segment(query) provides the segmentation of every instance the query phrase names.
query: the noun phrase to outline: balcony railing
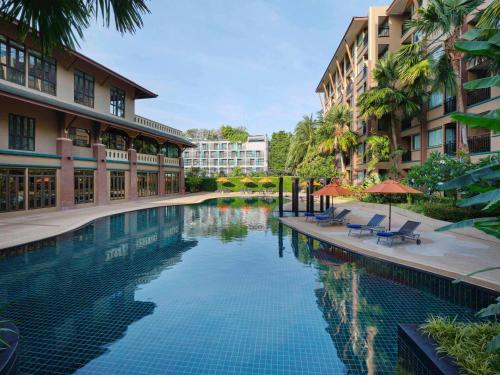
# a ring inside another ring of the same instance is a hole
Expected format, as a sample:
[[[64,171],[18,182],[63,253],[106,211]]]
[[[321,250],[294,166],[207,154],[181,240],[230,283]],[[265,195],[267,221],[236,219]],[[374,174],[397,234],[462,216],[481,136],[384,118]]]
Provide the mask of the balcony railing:
[[[444,144],[444,153],[448,155],[453,156],[455,155],[457,150],[456,141],[449,141]]]
[[[106,149],[106,160],[115,161],[127,161],[129,160],[127,151],[116,150],[110,149]]]
[[[389,32],[390,30],[389,25],[386,25],[379,27],[378,32],[378,36],[381,37],[387,37],[389,36]]]
[[[491,150],[491,139],[490,134],[483,134],[485,135],[474,136],[468,137],[468,144],[469,152],[471,153],[475,153],[490,152]]]
[[[483,89],[479,89],[468,91],[467,92],[467,104],[468,106],[473,105],[479,103],[488,99],[490,99],[491,95],[491,89],[489,88],[481,88]]]
[[[164,164],[166,165],[178,167],[180,166],[180,160],[179,158],[165,157],[164,160]]]
[[[411,150],[405,150],[403,154],[402,155],[402,161],[405,162],[411,162],[412,160],[412,154]]]
[[[141,116],[135,115],[134,122],[148,128],[156,130],[164,133],[168,135],[172,135],[180,137],[182,137],[182,131],[175,129],[171,127],[157,122],[143,117]]]
[[[137,153],[137,161],[139,162],[155,164],[158,162],[158,157],[157,155],[153,155],[147,154]]]
[[[446,114],[457,111],[456,110],[456,97],[448,97],[444,102],[444,113]]]

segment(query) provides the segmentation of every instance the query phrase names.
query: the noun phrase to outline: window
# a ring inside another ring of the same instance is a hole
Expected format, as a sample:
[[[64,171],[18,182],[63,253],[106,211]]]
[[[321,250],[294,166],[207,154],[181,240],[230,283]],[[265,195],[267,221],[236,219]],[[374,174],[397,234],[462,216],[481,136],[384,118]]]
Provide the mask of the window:
[[[358,156],[362,156],[364,152],[364,145],[365,144],[361,143],[357,145],[357,152]]]
[[[91,135],[90,130],[85,129],[81,128],[75,128],[73,127],[69,129],[69,138],[73,141],[73,145],[75,146],[86,147],[90,147],[90,141]]]
[[[443,96],[442,92],[438,91],[434,92],[432,92],[429,98],[429,108],[431,109],[440,106],[443,102]]]
[[[94,200],[94,171],[90,170],[74,170],[74,196],[75,204],[88,203],[92,203]]]
[[[125,91],[118,88],[112,87],[110,90],[110,113],[116,116],[124,117],[125,115]]]
[[[440,146],[442,143],[442,128],[437,128],[439,129],[430,130],[428,133],[428,148]]]
[[[78,70],[75,70],[74,75],[74,102],[91,107],[94,107],[94,77]]]
[[[134,144],[135,148],[138,153],[154,155],[158,155],[158,146],[157,142],[153,139],[145,137],[139,136],[134,140]]]
[[[52,207],[56,207],[56,172],[52,169],[45,170],[37,169],[29,169],[28,178],[28,196],[29,208],[32,209]]]
[[[421,138],[420,134],[416,134],[412,136],[412,150],[420,150],[421,146]]]
[[[25,85],[25,57],[24,46],[18,44],[0,35],[0,78],[5,79],[16,84]]]
[[[0,169],[0,212],[23,210],[25,206],[25,182],[24,169]]]
[[[17,115],[13,114],[9,114],[9,149],[32,151],[36,150],[35,149],[35,120],[32,118]]]
[[[28,86],[33,89],[47,93],[52,95],[56,95],[56,88],[57,84],[56,73],[56,64],[55,60],[49,57],[42,56],[38,53],[30,50],[28,58]]]
[[[112,200],[125,199],[125,171],[110,171],[110,199]]]
[[[106,148],[116,150],[126,151],[127,149],[128,137],[125,133],[115,129],[111,129],[101,134],[101,141],[105,146]]]
[[[171,194],[178,193],[179,191],[179,174],[177,173],[172,172],[169,172],[165,173],[165,193],[167,194]]]
[[[153,196],[158,194],[158,173],[150,172],[137,172],[137,179],[138,197],[144,197]]]

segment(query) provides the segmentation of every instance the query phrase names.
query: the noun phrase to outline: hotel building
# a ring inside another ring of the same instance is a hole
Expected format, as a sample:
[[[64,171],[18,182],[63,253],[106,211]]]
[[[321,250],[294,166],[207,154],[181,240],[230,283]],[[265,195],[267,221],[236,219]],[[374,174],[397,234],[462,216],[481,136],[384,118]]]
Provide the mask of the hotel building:
[[[205,171],[207,175],[211,176],[217,174],[229,175],[238,166],[244,174],[255,172],[268,172],[268,139],[266,135],[250,135],[246,143],[235,143],[225,140],[192,140],[197,148],[186,149],[183,154],[184,163],[185,169],[195,168],[199,168]]]
[[[390,134],[389,121],[385,119],[364,121],[358,115],[356,104],[358,96],[377,84],[370,74],[378,59],[383,58],[386,53],[397,51],[401,45],[417,41],[422,37],[412,29],[405,26],[405,21],[413,17],[418,7],[427,5],[427,0],[395,0],[388,6],[369,7],[367,16],[353,18],[345,33],[316,89],[324,114],[335,104],[346,103],[353,109],[353,119],[351,129],[359,134],[359,144],[348,154],[346,166],[352,183],[362,183],[367,171],[366,141],[370,134]],[[431,92],[429,101],[423,121],[416,118],[409,118],[399,122],[398,126],[399,144],[404,150],[401,167],[403,174],[413,166],[423,163],[432,152],[436,151],[455,156],[458,150],[466,148],[475,162],[485,156],[500,152],[500,136],[487,129],[460,128],[450,116],[456,109],[456,97],[440,92]],[[465,105],[465,112],[480,114],[498,108],[500,103],[500,88],[495,88],[461,92]],[[461,69],[464,82],[487,75],[485,64],[479,61],[471,62],[463,60]],[[390,167],[390,162],[380,162],[376,168],[379,173],[386,173]],[[472,27],[474,21],[472,15],[466,21],[466,29]],[[442,46],[438,46],[429,53],[437,54],[442,53]],[[492,1],[486,1],[485,6]]]
[[[184,192],[183,150],[194,145],[182,136],[181,131],[135,114],[135,100],[155,98],[157,95],[106,67],[75,51],[57,50],[49,56],[42,55],[29,38],[22,42],[18,41],[14,25],[0,22],[0,215],[6,212],[40,209],[63,209],[120,202],[148,197]]]

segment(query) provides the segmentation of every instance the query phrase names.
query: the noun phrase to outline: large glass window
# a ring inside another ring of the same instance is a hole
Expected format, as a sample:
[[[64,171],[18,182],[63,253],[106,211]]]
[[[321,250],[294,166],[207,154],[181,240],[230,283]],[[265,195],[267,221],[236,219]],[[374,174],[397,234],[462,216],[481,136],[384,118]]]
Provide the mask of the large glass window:
[[[91,134],[90,130],[81,128],[75,128],[73,127],[69,129],[69,138],[73,141],[73,145],[75,146],[86,147],[90,147]]]
[[[167,194],[171,194],[178,193],[179,191],[179,173],[173,172],[166,172],[165,175],[165,193]]]
[[[0,169],[0,212],[23,210],[25,207],[25,182],[24,169]]]
[[[439,91],[435,91],[437,92],[432,92],[429,98],[429,108],[431,109],[440,106],[443,102],[443,93]]]
[[[437,128],[439,129],[430,130],[428,133],[428,147],[436,147],[441,145],[442,143],[442,128]]]
[[[57,78],[56,69],[56,64],[55,60],[49,57],[45,56],[33,51],[30,51],[28,57],[28,84],[30,88],[38,90],[52,95],[56,95]]]
[[[421,138],[420,134],[416,134],[412,136],[412,150],[420,150],[421,146]]]
[[[75,204],[88,203],[94,202],[94,171],[90,170],[74,170],[74,194]]]
[[[35,120],[32,118],[17,115],[13,114],[9,114],[9,149],[32,151],[36,150],[35,149]]]
[[[139,136],[134,141],[134,146],[137,152],[140,153],[144,154],[157,155],[158,153],[158,143],[153,139],[145,137]]]
[[[0,78],[22,85],[25,85],[25,57],[24,46],[18,44],[9,40],[0,34]]]
[[[138,197],[146,197],[151,196],[158,195],[158,173],[154,172],[137,172],[137,179]]]
[[[178,146],[174,144],[166,143],[168,144],[163,145],[161,149],[161,153],[165,155],[167,157],[178,158],[180,155],[180,150]]]
[[[32,209],[51,207],[56,207],[56,171],[52,169],[44,170],[46,169],[29,169],[28,178],[28,196],[29,208]]]
[[[118,88],[112,87],[110,90],[110,113],[111,113],[116,116],[124,117],[125,113],[125,91]]]
[[[82,72],[78,70],[75,70],[74,75],[74,102],[91,107],[94,107],[94,77],[86,73]]]
[[[115,129],[110,129],[102,134],[101,139],[102,143],[107,147],[105,148],[124,151],[128,150],[127,149],[128,137],[125,133]]]
[[[125,199],[125,171],[110,171],[110,199],[112,200]]]

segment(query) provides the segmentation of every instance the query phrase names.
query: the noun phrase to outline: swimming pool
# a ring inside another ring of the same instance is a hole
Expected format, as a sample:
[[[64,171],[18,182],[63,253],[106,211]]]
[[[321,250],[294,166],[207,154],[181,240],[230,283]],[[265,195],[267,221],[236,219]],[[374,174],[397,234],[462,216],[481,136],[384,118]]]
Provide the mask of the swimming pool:
[[[29,374],[301,374],[393,374],[397,361],[397,323],[421,323],[431,314],[456,315],[460,320],[473,319],[473,311],[466,304],[453,303],[424,286],[414,288],[397,272],[338,249],[331,249],[284,226],[271,213],[277,202],[270,200],[233,198],[212,200],[199,205],[162,207],[122,214],[100,219],[73,232],[6,251],[0,261],[0,305],[5,306],[1,314],[16,322],[22,334],[19,366],[22,373]]]

